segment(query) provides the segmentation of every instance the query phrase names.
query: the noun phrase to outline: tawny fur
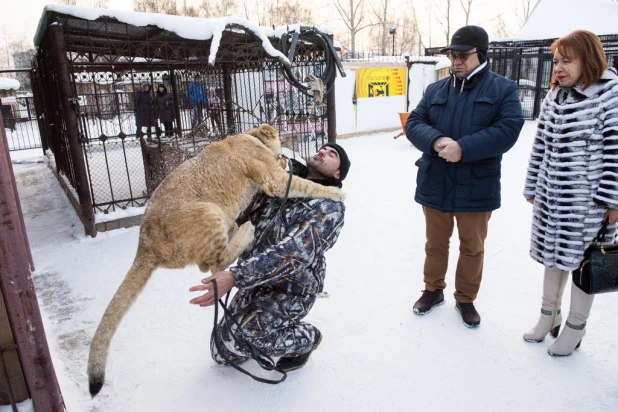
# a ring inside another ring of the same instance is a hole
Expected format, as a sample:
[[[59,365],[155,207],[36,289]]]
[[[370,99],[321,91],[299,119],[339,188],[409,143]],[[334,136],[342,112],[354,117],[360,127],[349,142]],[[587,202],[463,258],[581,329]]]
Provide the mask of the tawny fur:
[[[150,199],[142,219],[137,252],[132,266],[107,308],[91,343],[88,365],[88,375],[91,395],[95,396],[104,384],[106,363],[110,344],[118,325],[144,287],[156,268],[182,268],[191,264],[197,264],[202,272],[225,270],[253,241],[254,229],[250,221],[237,228],[235,221],[240,213],[247,208],[254,194],[260,190],[271,196],[284,197],[289,176],[278,159],[282,147],[275,129],[266,124],[249,131],[209,145],[195,157],[183,163],[163,180]],[[344,194],[340,189],[320,185],[295,176],[292,180],[289,197],[322,197],[340,201],[344,200]]]

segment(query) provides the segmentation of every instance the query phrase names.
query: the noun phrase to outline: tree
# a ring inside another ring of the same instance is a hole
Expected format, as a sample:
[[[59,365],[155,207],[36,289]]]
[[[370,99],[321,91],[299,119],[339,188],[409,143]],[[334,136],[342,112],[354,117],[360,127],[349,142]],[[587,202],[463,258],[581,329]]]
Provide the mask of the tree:
[[[433,7],[437,7],[438,15],[442,16],[437,18],[438,22],[443,29],[445,35],[446,41],[444,44],[448,45],[450,41],[451,21],[453,10],[452,6],[453,4],[453,0],[443,0],[441,4],[436,2]],[[443,7],[438,7],[439,4]]]
[[[159,13],[173,15],[179,15],[176,3],[176,0],[133,0],[133,7],[135,11],[140,12]]]
[[[377,36],[374,40],[379,49],[379,54],[383,56],[390,54],[387,50],[389,49],[388,44],[389,29],[393,26],[393,22],[388,19],[389,4],[392,6],[391,0],[380,0],[379,9],[376,9],[372,4],[371,7],[374,15],[377,21],[372,28],[377,29]]]
[[[348,2],[345,6],[342,4],[342,0],[332,0],[343,22],[346,26],[349,34],[350,48],[351,54],[354,56],[356,52],[356,37],[360,31],[372,25],[371,23],[365,24],[365,13],[364,8],[365,0],[348,0]]]
[[[396,25],[398,29],[397,33],[398,39],[398,54],[401,55],[407,53],[412,55],[417,54],[421,55],[420,46],[420,34],[415,16],[415,10],[412,15],[406,14],[398,21]]]
[[[465,19],[465,26],[469,26],[469,19],[472,7],[472,2],[473,4],[474,0],[460,0],[460,3],[464,11]]]
[[[202,1],[198,9],[199,14],[201,17],[212,18],[216,18],[224,16],[228,16],[234,14],[236,6],[234,0],[202,0]]]
[[[538,0],[510,0],[510,5],[518,21],[520,28],[528,18],[533,8],[537,1]]]

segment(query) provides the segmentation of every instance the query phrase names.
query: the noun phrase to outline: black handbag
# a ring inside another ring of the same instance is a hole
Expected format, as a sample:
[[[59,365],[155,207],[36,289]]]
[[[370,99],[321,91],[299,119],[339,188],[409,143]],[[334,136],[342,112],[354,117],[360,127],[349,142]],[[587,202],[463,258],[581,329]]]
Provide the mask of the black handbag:
[[[611,292],[618,290],[618,244],[614,244],[608,245],[604,244],[608,224],[606,220],[593,241],[592,245],[584,252],[584,259],[578,269],[572,272],[573,283],[587,294],[597,294]]]

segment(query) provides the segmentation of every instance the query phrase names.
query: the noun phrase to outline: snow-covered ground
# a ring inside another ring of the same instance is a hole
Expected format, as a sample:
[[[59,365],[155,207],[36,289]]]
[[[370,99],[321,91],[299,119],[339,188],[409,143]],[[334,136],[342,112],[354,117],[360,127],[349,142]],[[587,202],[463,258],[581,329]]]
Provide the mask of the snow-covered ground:
[[[517,144],[503,159],[503,207],[493,214],[486,246],[484,278],[476,305],[483,319],[479,329],[466,329],[454,308],[453,278],[458,242],[453,238],[446,293],[447,304],[422,317],[414,315],[411,308],[423,289],[424,223],[421,207],[413,201],[418,153],[403,137],[393,141],[393,133],[367,135],[338,142],[348,151],[353,166],[343,188],[348,192],[346,222],[337,244],[328,254],[326,289],[329,296],[318,301],[307,319],[323,331],[324,341],[303,369],[290,373],[286,382],[275,386],[258,383],[230,368],[217,365],[210,357],[209,342],[214,309],[194,307],[187,302],[195,295],[187,291],[203,277],[195,266],[180,270],[158,270],[117,331],[110,350],[106,385],[94,400],[88,394],[86,370],[89,343],[106,306],[130,266],[136,249],[139,227],[102,233],[95,238],[85,237],[80,222],[51,172],[42,164],[14,164],[36,270],[34,279],[56,370],[68,411],[562,411],[618,411],[618,332],[614,319],[618,310],[617,294],[598,295],[581,348],[568,358],[552,358],[546,352],[553,339],[535,345],[524,341],[521,334],[538,320],[543,268],[528,257],[531,208],[522,196],[526,165],[535,125],[528,121]],[[568,312],[568,287],[563,310]]]

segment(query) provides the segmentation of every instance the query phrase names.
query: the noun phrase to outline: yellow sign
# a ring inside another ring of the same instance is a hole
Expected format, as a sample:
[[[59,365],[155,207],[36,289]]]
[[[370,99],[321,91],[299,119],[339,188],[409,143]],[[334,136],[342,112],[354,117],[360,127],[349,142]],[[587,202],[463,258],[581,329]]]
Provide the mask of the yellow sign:
[[[406,68],[398,68],[396,69],[361,69],[357,71],[357,98],[363,98],[384,97],[405,95],[406,79]]]

